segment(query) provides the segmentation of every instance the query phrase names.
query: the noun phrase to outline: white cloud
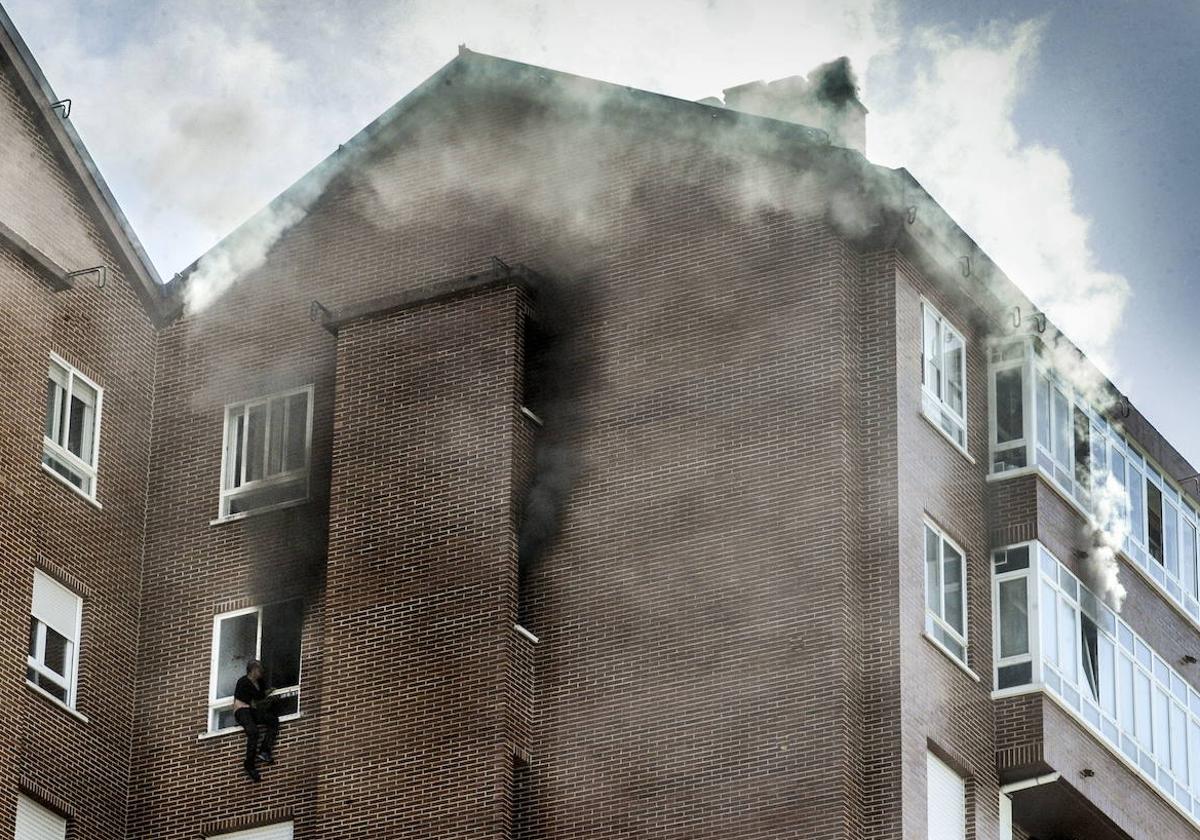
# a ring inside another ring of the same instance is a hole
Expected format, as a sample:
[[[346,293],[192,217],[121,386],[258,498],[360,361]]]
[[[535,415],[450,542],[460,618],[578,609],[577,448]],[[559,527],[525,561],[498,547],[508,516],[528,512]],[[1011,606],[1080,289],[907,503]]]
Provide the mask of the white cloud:
[[[869,125],[869,149],[875,162],[906,167],[1069,337],[1103,367],[1111,369],[1113,362],[1112,342],[1130,292],[1124,277],[1102,270],[1089,244],[1089,221],[1074,204],[1070,167],[1057,150],[1022,141],[1014,123],[1014,112],[1029,74],[1035,72],[1045,21],[1035,20],[1015,25],[994,24],[967,38],[939,31],[924,31],[917,41],[922,64],[911,87],[893,91],[889,102],[873,111]]]

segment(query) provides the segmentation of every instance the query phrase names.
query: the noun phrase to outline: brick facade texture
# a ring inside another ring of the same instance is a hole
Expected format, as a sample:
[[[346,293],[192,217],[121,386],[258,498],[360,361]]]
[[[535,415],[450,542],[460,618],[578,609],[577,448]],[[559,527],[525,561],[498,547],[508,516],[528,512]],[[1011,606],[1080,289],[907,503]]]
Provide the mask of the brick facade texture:
[[[818,182],[780,146],[753,150],[732,133],[700,134],[593,101],[584,112],[546,108],[543,100],[451,85],[379,139],[378,149],[336,180],[258,266],[206,310],[154,331],[123,278],[54,295],[17,254],[0,251],[0,282],[21,318],[0,339],[11,400],[3,417],[5,619],[0,633],[15,662],[23,655],[32,567],[41,562],[87,587],[78,721],[11,679],[0,682],[0,723],[21,738],[0,743],[0,837],[19,787],[70,804],[73,837],[183,840],[290,818],[301,840],[367,836],[581,840],[585,838],[925,838],[926,752],[933,750],[968,779],[968,838],[997,839],[999,784],[1044,763],[1105,760],[1104,748],[1036,697],[992,701],[990,548],[1036,535],[1067,559],[1079,518],[1034,477],[988,484],[986,316],[971,299],[888,244],[853,244],[831,218]],[[300,717],[284,724],[277,759],[257,787],[239,778],[240,735],[205,737],[214,615],[292,596],[305,601]],[[311,490],[305,505],[217,523],[224,405],[310,383],[314,390]],[[107,387],[98,511],[37,469],[45,359],[55,349]],[[98,238],[39,216],[65,202],[78,229],[92,225],[56,164],[11,90],[0,134],[29,145],[29,233],[70,266],[112,257],[84,249]],[[968,339],[966,455],[921,415],[920,301],[934,303]],[[924,638],[923,517],[933,519],[967,552],[968,655],[965,669]],[[571,410],[539,427],[521,409],[526,377],[523,336],[530,319],[569,319],[576,330]],[[551,455],[566,457],[572,478],[557,539],[519,588],[518,557],[526,490]],[[1133,580],[1128,615],[1140,633],[1175,657],[1196,641],[1196,630]],[[1137,836],[1171,836],[1183,823],[1149,793],[1129,806],[1099,788],[1095,797]],[[557,292],[504,282],[434,293],[485,268],[492,256],[533,267]],[[310,318],[311,302],[356,315],[327,330]]]

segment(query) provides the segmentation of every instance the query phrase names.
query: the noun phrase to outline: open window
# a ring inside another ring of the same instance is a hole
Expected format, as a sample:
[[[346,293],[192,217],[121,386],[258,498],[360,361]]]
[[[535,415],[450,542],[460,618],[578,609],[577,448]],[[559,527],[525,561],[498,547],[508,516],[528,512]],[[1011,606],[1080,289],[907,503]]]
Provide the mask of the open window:
[[[60,357],[51,354],[46,390],[42,463],[47,470],[90,499],[95,497],[100,424],[103,390]]]
[[[922,302],[922,376],[923,396],[922,409],[930,421],[940,428],[960,447],[966,448],[965,414],[966,410],[966,368],[964,339],[928,302]]]
[[[253,511],[269,509],[302,501],[308,498],[312,416],[312,385],[295,390],[227,406],[225,414],[225,444],[220,501],[220,517],[225,518]]]
[[[209,704],[209,730],[215,732],[236,726],[233,713],[233,693],[237,680],[246,674],[246,665],[256,658],[263,663],[268,687],[277,699],[275,710],[281,717],[299,714],[301,639],[304,613],[302,600],[296,599],[268,605],[252,607],[221,614],[214,618]]]
[[[1151,557],[1161,565],[1164,564],[1163,507],[1162,494],[1160,489],[1147,479],[1146,486],[1147,532],[1147,548]]]
[[[82,610],[82,601],[80,597],[41,571],[35,569],[29,631],[26,675],[28,682],[70,707],[74,707]]]

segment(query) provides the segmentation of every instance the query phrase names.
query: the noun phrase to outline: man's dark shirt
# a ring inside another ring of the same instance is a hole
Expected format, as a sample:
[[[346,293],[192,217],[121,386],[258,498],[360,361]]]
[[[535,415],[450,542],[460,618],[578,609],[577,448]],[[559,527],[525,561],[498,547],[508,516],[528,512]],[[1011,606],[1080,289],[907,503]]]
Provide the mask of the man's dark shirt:
[[[265,680],[261,680],[258,686],[247,676],[240,677],[236,684],[234,694],[235,699],[252,706],[266,698],[267,692],[265,685]]]

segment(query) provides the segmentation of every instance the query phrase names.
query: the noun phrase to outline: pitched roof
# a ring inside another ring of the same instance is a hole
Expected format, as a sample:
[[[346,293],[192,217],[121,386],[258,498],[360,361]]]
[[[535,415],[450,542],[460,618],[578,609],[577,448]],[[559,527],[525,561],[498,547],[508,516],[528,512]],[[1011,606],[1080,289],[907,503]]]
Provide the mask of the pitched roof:
[[[41,119],[46,136],[66,163],[95,212],[108,245],[121,263],[122,272],[130,279],[151,318],[160,323],[165,312],[163,286],[153,265],[70,120],[57,114],[52,105],[59,100],[4,8],[0,4],[0,51],[14,69],[21,92]],[[51,261],[12,231],[4,228],[0,233],[36,261],[48,266],[57,283],[66,281]]]

